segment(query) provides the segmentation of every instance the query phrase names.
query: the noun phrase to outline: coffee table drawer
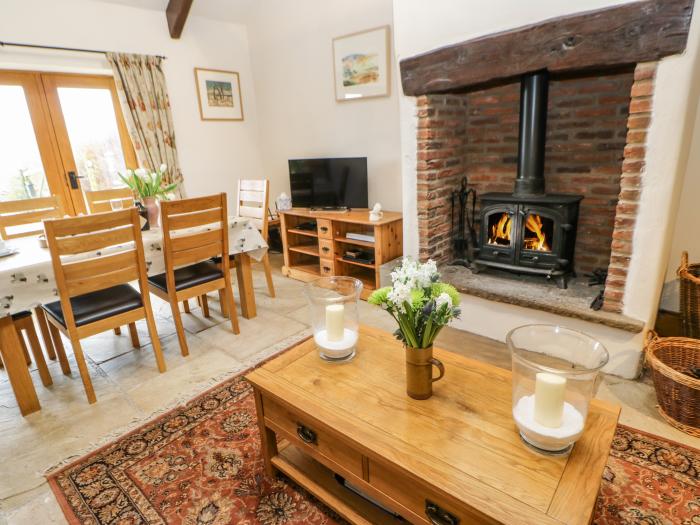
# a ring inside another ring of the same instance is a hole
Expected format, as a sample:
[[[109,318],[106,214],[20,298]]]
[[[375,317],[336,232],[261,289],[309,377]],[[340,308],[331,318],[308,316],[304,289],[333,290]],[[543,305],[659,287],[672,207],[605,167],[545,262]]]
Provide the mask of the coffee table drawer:
[[[413,516],[403,516],[413,523],[422,523],[432,525],[445,525],[498,524],[501,523],[440,493],[434,488],[425,483],[409,478],[398,470],[369,461],[369,481],[370,485],[392,499],[411,512]]]
[[[325,458],[332,461],[335,465],[326,465],[332,469],[338,466],[362,479],[362,455],[343,442],[321,429],[305,415],[288,409],[267,397],[263,397],[263,416],[284,432],[287,439],[302,450],[313,451]]]

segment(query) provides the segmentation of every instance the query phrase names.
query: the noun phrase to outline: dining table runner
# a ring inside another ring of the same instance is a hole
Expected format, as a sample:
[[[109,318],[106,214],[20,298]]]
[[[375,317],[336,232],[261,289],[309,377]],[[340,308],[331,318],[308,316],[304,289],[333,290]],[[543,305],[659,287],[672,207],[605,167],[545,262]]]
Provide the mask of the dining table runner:
[[[58,291],[54,276],[49,250],[40,247],[38,237],[26,237],[5,241],[8,248],[17,250],[16,254],[0,258],[0,317],[31,309],[41,304],[58,300]],[[238,217],[229,217],[229,255],[245,253],[259,262],[267,251],[267,244],[254,224],[254,219]],[[163,240],[161,228],[141,232],[148,275],[157,275],[165,272],[165,264],[162,246]],[[116,253],[129,247],[123,244],[113,246],[91,253],[85,253],[63,259],[75,260]],[[178,231],[180,235],[211,229],[205,225]]]

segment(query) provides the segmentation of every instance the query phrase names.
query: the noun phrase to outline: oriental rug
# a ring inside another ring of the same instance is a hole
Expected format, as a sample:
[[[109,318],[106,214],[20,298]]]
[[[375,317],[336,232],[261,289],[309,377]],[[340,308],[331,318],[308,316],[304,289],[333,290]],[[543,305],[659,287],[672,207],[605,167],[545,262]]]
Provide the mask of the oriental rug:
[[[252,525],[331,525],[344,523],[341,518],[287,478],[267,478],[263,470],[254,398],[250,384],[241,376],[237,376],[105,446],[47,476],[50,485],[70,524],[113,524]],[[697,525],[700,521],[700,452],[624,426],[619,425],[604,474],[594,520],[597,525],[622,524],[660,525],[664,524]]]

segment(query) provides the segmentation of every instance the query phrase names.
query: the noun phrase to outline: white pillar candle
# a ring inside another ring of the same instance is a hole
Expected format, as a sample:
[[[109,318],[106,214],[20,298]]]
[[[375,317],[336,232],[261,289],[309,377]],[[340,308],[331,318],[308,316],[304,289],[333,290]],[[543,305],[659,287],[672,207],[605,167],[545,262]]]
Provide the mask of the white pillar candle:
[[[566,386],[566,378],[550,373],[542,372],[536,374],[535,397],[535,409],[534,418],[536,422],[546,427],[555,428],[561,426],[564,406],[564,402]]]
[[[328,341],[333,342],[340,341],[344,335],[344,305],[340,304],[334,304],[326,306],[326,329]]]

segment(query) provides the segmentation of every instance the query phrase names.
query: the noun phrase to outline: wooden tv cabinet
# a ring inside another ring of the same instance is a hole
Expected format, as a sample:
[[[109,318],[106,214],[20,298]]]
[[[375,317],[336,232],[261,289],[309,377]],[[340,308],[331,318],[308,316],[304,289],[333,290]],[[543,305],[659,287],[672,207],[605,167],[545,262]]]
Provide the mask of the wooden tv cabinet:
[[[283,274],[290,277],[308,282],[323,276],[349,276],[359,278],[364,284],[362,298],[366,299],[371,292],[380,286],[380,268],[382,264],[399,257],[403,254],[402,236],[402,214],[397,212],[385,212],[381,220],[374,222],[368,220],[368,209],[355,209],[345,212],[331,212],[313,211],[303,208],[294,209],[280,212],[284,259]],[[373,255],[375,261],[371,264],[344,259],[345,251],[359,249]],[[362,233],[374,235],[374,243],[346,238],[348,233]],[[304,225],[315,221],[317,227],[310,229],[304,229]]]

